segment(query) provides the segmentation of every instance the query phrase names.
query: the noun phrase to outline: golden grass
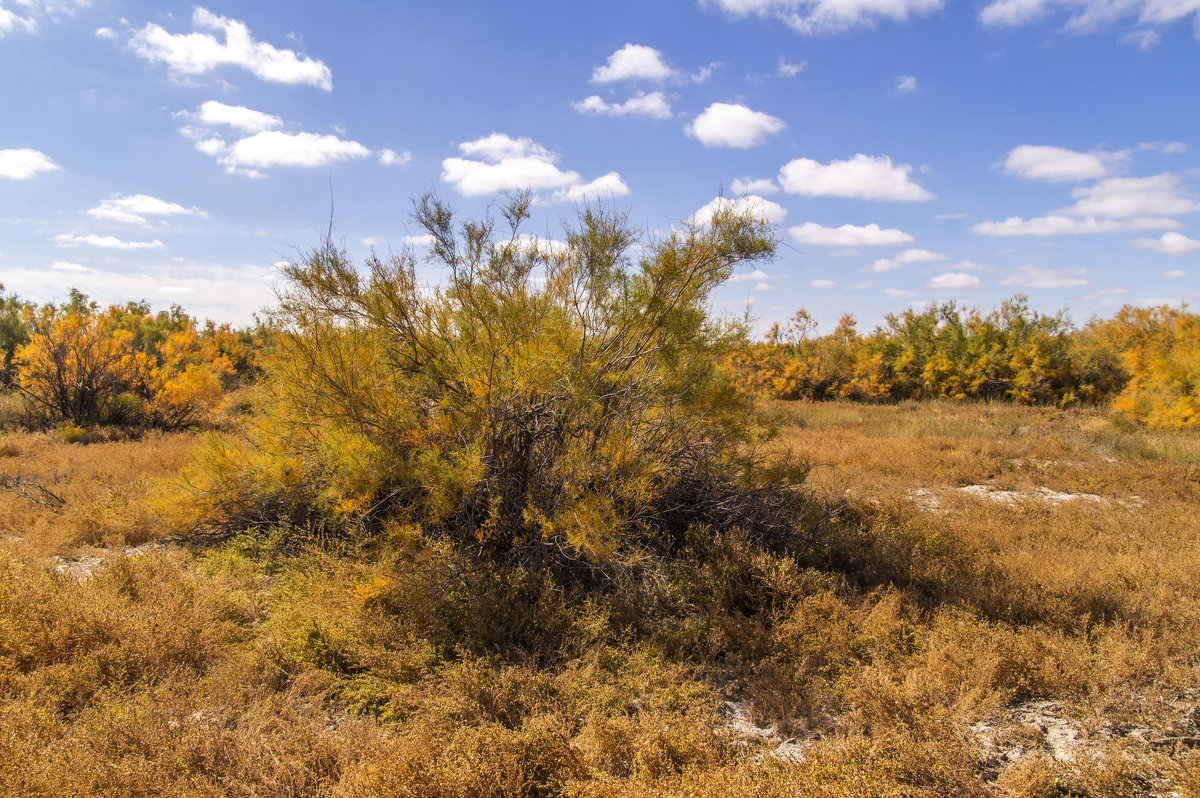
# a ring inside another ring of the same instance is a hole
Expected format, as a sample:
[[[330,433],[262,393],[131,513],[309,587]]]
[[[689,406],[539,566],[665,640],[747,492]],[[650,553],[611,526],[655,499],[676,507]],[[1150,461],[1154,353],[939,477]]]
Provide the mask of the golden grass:
[[[0,436],[0,471],[42,481],[68,501],[60,510],[0,492],[4,544],[0,546],[0,795],[345,796],[1059,796],[1200,795],[1200,760],[1191,751],[1200,734],[1200,437],[1117,428],[1097,413],[991,405],[913,404],[879,408],[833,403],[780,405],[790,420],[780,441],[816,463],[810,483],[841,509],[814,556],[798,561],[756,549],[735,533],[720,535],[706,556],[616,594],[582,597],[544,588],[529,575],[475,575],[470,583],[445,585],[412,564],[433,569],[449,555],[434,548],[401,557],[284,549],[268,531],[204,550],[176,544],[126,557],[122,547],[169,536],[143,498],[184,462],[194,439],[179,435],[79,446],[45,434]],[[57,560],[107,543],[108,552],[92,574],[56,573]],[[958,490],[973,484],[1023,495],[1009,504]],[[1038,488],[1102,497],[1054,504],[1034,495]]]

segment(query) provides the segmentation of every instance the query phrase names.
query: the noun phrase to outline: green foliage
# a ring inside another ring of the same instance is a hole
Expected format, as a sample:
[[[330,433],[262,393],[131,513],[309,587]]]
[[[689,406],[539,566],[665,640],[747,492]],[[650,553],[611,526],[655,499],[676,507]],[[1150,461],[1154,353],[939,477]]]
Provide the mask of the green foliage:
[[[283,270],[288,282],[280,297],[278,354],[268,370],[260,415],[243,443],[215,442],[194,478],[202,493],[200,522],[222,532],[282,516],[346,530],[370,530],[393,536],[446,538],[473,555],[551,562],[580,575],[650,559],[697,518],[725,525],[749,521],[764,533],[794,531],[792,498],[761,505],[764,493],[792,496],[785,482],[768,488],[755,464],[754,447],[764,431],[753,404],[716,364],[743,337],[741,326],[710,316],[707,298],[739,265],[772,257],[775,233],[762,221],[729,213],[646,246],[636,263],[630,253],[637,238],[622,215],[587,209],[567,232],[565,248],[522,236],[531,198],[514,196],[503,205],[504,226],[488,219],[457,224],[449,207],[428,195],[415,204],[415,219],[433,238],[431,261],[442,270],[440,286],[424,285],[411,254],[370,259],[360,271],[330,241]],[[772,507],[771,517],[746,512],[751,505]]]

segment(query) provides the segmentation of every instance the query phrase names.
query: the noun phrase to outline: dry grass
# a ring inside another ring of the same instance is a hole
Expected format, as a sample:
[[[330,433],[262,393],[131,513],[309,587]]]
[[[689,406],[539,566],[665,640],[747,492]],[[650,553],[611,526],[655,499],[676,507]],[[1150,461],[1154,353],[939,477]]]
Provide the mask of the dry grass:
[[[1190,753],[1200,734],[1200,522],[1200,437],[1116,428],[1100,415],[993,405],[781,405],[790,422],[780,442],[813,459],[812,484],[842,509],[821,551],[803,561],[757,549],[737,533],[720,534],[662,576],[609,595],[573,595],[544,585],[530,574],[477,574],[451,586],[430,577],[449,557],[435,547],[389,554],[285,549],[270,531],[204,550],[173,545],[126,556],[122,548],[168,535],[143,498],[185,461],[192,437],[149,436],[140,441],[68,445],[50,434],[0,436],[0,471],[39,481],[67,500],[57,509],[0,491],[0,524],[8,541],[0,547],[0,795],[471,796],[919,796],[1200,795],[1200,759]],[[71,558],[105,544],[108,552],[92,573],[57,573],[55,555]],[[958,490],[974,484],[1014,492],[1011,504]],[[1054,504],[1035,494],[1038,488],[1102,497]]]

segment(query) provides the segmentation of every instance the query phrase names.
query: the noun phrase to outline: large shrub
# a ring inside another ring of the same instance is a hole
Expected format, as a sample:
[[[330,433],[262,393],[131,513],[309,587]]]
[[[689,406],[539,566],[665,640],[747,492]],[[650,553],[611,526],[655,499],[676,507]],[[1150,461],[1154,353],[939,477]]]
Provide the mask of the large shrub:
[[[743,334],[740,326],[709,314],[709,296],[740,264],[771,258],[776,240],[771,227],[751,217],[719,212],[708,227],[691,227],[642,246],[622,215],[595,209],[583,211],[562,242],[539,241],[520,233],[531,203],[527,195],[507,199],[501,226],[488,219],[457,224],[449,207],[429,195],[416,203],[414,216],[432,240],[429,261],[440,270],[429,285],[411,253],[370,259],[359,269],[330,241],[284,270],[287,283],[280,296],[278,355],[265,378],[259,412],[241,439],[214,440],[192,477],[199,492],[199,526],[220,533],[286,519],[303,527],[391,535],[394,541],[440,539],[481,557],[548,562],[577,573],[599,571],[659,555],[694,522],[742,525],[763,536],[795,531],[798,498],[757,464],[753,448],[763,430],[753,405],[716,362]]]

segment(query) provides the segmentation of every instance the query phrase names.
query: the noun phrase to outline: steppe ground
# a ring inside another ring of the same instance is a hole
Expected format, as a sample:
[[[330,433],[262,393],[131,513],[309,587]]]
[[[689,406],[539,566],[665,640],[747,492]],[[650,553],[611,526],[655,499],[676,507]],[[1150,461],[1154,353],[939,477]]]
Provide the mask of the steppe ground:
[[[509,606],[502,587],[449,587],[410,576],[391,559],[328,541],[286,546],[268,532],[203,546],[181,539],[163,515],[174,480],[200,438],[185,434],[70,445],[54,434],[11,432],[0,440],[0,795],[89,795],[780,795],[1200,795],[1200,540],[1200,435],[1120,427],[1099,411],[940,403],[887,405],[781,403],[778,450],[789,448],[813,464],[808,484],[827,509],[818,547],[801,560],[750,553],[734,532],[723,536],[723,565],[669,574],[645,606],[671,607],[648,622],[635,616],[642,598],[582,598],[548,592],[522,615]]]

